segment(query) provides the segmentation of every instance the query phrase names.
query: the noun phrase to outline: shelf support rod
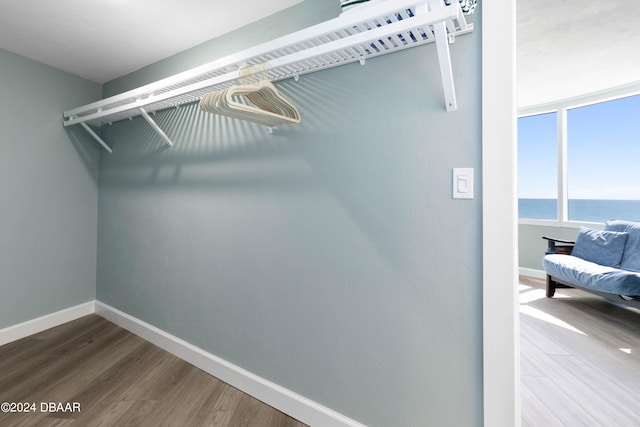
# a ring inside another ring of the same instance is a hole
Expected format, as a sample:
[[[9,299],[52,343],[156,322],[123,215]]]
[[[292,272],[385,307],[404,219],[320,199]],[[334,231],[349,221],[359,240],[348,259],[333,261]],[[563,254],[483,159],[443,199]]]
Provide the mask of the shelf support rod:
[[[111,154],[112,153],[112,149],[92,130],[85,122],[80,122],[81,126],[102,146],[105,150]]]
[[[158,134],[165,142],[169,147],[173,147],[173,143],[171,140],[165,133],[157,124],[148,114],[144,108],[141,107],[138,109],[142,116],[148,123]]]
[[[447,30],[445,22],[438,22],[433,25],[437,53],[445,100],[446,112],[457,111],[457,105],[454,82],[451,61]],[[430,8],[444,8],[442,1],[428,3]]]

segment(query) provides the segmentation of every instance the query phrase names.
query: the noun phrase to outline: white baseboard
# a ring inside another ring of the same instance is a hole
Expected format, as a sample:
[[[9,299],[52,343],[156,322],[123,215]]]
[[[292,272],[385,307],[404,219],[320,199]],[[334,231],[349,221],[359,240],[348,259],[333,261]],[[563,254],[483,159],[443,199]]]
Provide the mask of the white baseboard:
[[[34,319],[1,329],[0,330],[0,346],[23,338],[28,336],[45,330],[71,321],[95,312],[95,301],[91,301]]]
[[[252,373],[201,349],[143,321],[138,319],[101,302],[95,301],[95,313],[173,354],[191,364],[227,383],[279,410],[311,426],[342,427],[364,427],[364,425]]]
[[[521,267],[519,267],[519,273],[520,275],[539,279],[546,279],[546,274],[544,270],[540,270]]]
[[[86,303],[5,328],[0,330],[0,346],[79,318],[94,313],[162,348],[191,364],[277,409],[311,426],[344,427],[365,427],[364,425],[287,389],[258,376],[180,339],[147,323],[103,303],[98,301],[91,301]]]

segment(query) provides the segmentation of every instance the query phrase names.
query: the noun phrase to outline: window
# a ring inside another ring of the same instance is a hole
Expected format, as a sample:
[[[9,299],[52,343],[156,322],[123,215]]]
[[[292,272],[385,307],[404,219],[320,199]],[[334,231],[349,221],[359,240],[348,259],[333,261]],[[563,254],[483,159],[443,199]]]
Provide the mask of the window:
[[[556,112],[521,117],[518,121],[518,176],[519,180],[518,191],[520,218],[564,221],[605,222],[612,218],[640,220],[640,119],[640,94],[608,101],[582,106],[563,105]],[[566,138],[557,130],[559,126],[566,131]],[[558,159],[558,153],[562,153],[563,158]]]
[[[611,218],[640,219],[640,125],[637,121],[640,117],[640,96],[634,96],[567,110],[567,148],[568,204],[568,220],[604,222]]]
[[[518,205],[520,218],[551,219],[557,219],[557,113],[543,114],[518,118]]]

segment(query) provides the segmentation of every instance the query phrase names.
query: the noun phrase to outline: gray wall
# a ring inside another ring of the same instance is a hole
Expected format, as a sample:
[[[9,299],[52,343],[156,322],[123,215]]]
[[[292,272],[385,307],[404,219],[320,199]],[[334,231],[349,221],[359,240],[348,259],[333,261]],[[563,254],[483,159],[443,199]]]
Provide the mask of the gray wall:
[[[0,128],[2,154],[0,158],[0,246],[0,328],[12,325],[95,299],[95,288],[98,184],[97,186],[98,153],[94,143],[87,141],[83,131],[63,129],[62,111],[100,99],[101,86],[0,49]]]
[[[542,239],[542,236],[548,236],[563,239],[574,240],[578,232],[578,228],[567,227],[543,226],[523,224],[519,224],[518,231],[519,263],[520,267],[543,271],[542,261],[547,245],[547,241]]]
[[[339,1],[315,0],[304,0],[303,2],[267,17],[254,24],[243,27],[168,58],[105,84],[103,88],[103,96],[108,97],[161,79],[226,56],[234,54],[240,51],[325,21],[336,17],[341,11]]]
[[[364,68],[357,63],[278,83],[279,90],[299,107],[303,120],[299,126],[284,126],[269,137],[261,126],[199,112],[195,105],[158,113],[156,119],[177,144],[169,150],[140,118],[102,128],[115,153],[101,155],[97,287],[98,299],[280,385],[371,426],[473,426],[482,425],[482,361],[481,148],[480,15],[475,14],[476,32],[457,39],[452,51],[460,111],[446,114],[434,45],[369,60]],[[451,199],[451,168],[475,167],[476,197],[473,201]],[[157,76],[152,66],[125,80],[142,82]],[[326,2],[306,0],[303,4],[310,16]],[[129,84],[115,82],[105,88],[116,92]],[[178,57],[156,66],[175,69]],[[255,33],[273,20],[252,25]],[[289,15],[278,15],[284,24]]]

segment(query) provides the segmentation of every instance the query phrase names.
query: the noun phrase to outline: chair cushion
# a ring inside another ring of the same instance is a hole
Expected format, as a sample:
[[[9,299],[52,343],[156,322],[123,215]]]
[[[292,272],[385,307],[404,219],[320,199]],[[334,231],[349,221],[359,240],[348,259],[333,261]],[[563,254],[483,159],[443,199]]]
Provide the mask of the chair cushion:
[[[616,267],[620,266],[628,234],[626,232],[608,231],[600,231],[591,229],[584,227],[580,227],[572,253],[573,256],[605,266]]]
[[[609,231],[626,232],[628,235],[625,245],[624,252],[620,264],[620,268],[631,271],[640,272],[640,223],[620,220],[609,220],[605,226],[605,230]]]
[[[545,271],[550,275],[569,284],[585,288],[608,293],[631,296],[640,296],[640,273],[632,272],[612,267],[600,265],[571,255],[553,254],[544,256],[543,263]]]

